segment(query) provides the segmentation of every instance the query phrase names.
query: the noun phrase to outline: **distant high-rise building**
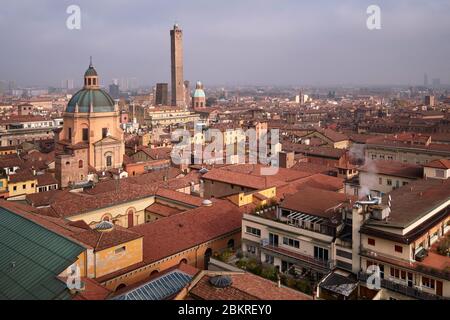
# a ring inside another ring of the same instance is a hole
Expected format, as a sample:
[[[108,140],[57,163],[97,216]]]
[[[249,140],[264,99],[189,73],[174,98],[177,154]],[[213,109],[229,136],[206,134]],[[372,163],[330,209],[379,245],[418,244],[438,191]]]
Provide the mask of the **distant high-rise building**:
[[[441,82],[440,78],[434,78],[432,81],[432,86],[435,87],[439,87],[441,86]]]
[[[68,79],[64,81],[64,83],[63,88],[67,90],[73,90],[74,88],[74,80],[72,79]]]
[[[426,72],[424,75],[424,86],[427,87],[428,87],[429,83],[428,80],[428,76]]]
[[[115,99],[115,100],[120,98],[120,89],[118,84],[114,83],[112,83],[109,87],[109,93],[112,98]]]
[[[435,96],[431,95],[427,95],[426,97],[425,95],[424,104],[427,106],[431,106],[431,107],[435,106]]]
[[[171,100],[173,106],[186,107],[184,88],[183,71],[183,33],[181,28],[176,23],[173,28],[170,32],[171,38],[171,71],[172,93],[172,102]]]
[[[168,105],[168,84],[166,83],[159,83],[156,85],[155,104],[156,105]]]

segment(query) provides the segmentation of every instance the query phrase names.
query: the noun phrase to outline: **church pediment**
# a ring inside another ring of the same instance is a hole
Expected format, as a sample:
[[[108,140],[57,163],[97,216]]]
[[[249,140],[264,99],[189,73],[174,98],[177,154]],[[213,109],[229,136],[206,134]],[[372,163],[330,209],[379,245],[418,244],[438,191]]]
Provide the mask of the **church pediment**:
[[[120,140],[110,136],[108,136],[94,143],[94,146],[110,145],[119,144],[122,142]]]

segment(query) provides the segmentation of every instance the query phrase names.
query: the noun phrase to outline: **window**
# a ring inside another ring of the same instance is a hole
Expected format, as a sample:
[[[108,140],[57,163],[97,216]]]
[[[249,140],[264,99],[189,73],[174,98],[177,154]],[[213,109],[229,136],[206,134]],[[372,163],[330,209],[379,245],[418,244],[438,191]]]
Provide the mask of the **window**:
[[[83,141],[88,141],[89,137],[89,129],[87,128],[83,128],[82,131],[82,137]]]
[[[368,239],[368,245],[375,246],[375,239],[369,238]]]
[[[262,230],[251,227],[247,226],[246,229],[246,233],[251,234],[255,236],[260,237],[261,235],[261,231]]]
[[[324,261],[328,261],[328,250],[320,247],[315,246],[314,249],[314,258],[320,260]]]
[[[126,251],[126,247],[124,246],[122,247],[121,247],[115,250],[115,254],[119,254]]]
[[[388,186],[392,186],[392,180],[388,179],[387,180],[387,184]]]
[[[34,188],[35,186],[35,184],[33,182],[31,185],[31,188]]]
[[[274,257],[270,255],[267,255],[266,253],[265,258],[265,263],[270,264],[272,264],[273,266],[274,262]]]
[[[438,178],[445,178],[445,171],[441,169],[436,169],[435,172],[435,176]]]
[[[284,237],[283,240],[283,244],[291,247],[298,248],[299,248],[300,244],[301,243],[297,240],[292,239],[290,238]]]
[[[256,248],[255,246],[247,245],[247,252],[254,254],[256,253]]]
[[[107,167],[111,167],[112,165],[112,156],[110,155],[109,154],[106,158],[106,165]]]
[[[17,191],[17,186],[14,186],[13,189],[15,191]]]
[[[68,139],[71,140],[72,136],[72,128],[68,128]]]
[[[106,128],[102,128],[102,138],[106,138],[108,133],[108,129]]]
[[[26,189],[26,184],[24,184],[23,187],[23,189]]]
[[[379,181],[380,186],[382,183],[382,178],[380,176]]]
[[[422,276],[422,285],[425,287],[433,289],[435,288],[435,280],[427,277]]]
[[[79,168],[83,168],[83,160],[79,160]]]
[[[403,253],[403,247],[398,245],[395,245],[395,252],[402,253]]]

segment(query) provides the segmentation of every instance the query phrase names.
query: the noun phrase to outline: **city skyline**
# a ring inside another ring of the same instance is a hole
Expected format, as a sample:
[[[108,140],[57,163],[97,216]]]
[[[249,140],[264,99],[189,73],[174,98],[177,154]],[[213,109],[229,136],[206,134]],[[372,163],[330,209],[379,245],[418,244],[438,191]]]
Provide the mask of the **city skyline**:
[[[0,66],[2,80],[12,80],[23,86],[55,86],[65,79],[77,79],[80,70],[85,70],[89,55],[94,56],[94,62],[103,75],[101,84],[106,87],[116,78],[137,78],[140,86],[153,86],[159,82],[170,82],[170,41],[166,32],[176,21],[185,32],[185,78],[193,81],[200,80],[209,86],[222,85],[274,85],[278,86],[299,85],[323,86],[332,85],[417,85],[423,83],[423,74],[427,73],[430,79],[440,79],[443,86],[450,83],[450,68],[447,61],[450,51],[450,45],[445,40],[450,24],[445,17],[450,9],[450,5],[444,1],[421,3],[417,1],[399,1],[394,4],[384,1],[377,1],[381,8],[382,26],[381,30],[368,30],[366,25],[368,1],[347,1],[337,4],[328,1],[312,4],[301,1],[284,1],[282,5],[273,6],[274,1],[259,1],[231,2],[209,6],[207,2],[200,0],[187,3],[179,2],[168,4],[158,1],[147,3],[115,1],[89,3],[83,0],[78,3],[81,9],[81,30],[70,30],[64,25],[68,16],[66,10],[70,3],[65,1],[56,5],[50,1],[5,3],[0,18],[0,26],[9,26],[9,31],[0,36],[5,46]],[[11,19],[20,15],[24,19]]]

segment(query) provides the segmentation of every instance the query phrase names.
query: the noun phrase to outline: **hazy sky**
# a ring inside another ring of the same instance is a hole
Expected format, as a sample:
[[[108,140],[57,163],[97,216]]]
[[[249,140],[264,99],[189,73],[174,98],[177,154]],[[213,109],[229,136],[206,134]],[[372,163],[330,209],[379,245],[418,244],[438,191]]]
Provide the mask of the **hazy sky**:
[[[0,0],[0,80],[13,80],[22,85],[59,85],[63,79],[73,79],[80,85],[91,54],[104,86],[114,78],[137,77],[141,85],[153,85],[157,82],[170,82],[170,45],[169,30],[176,21],[184,29],[185,60],[185,78],[192,81],[201,80],[207,85],[260,84],[282,85],[383,84],[421,84],[426,71],[430,82],[434,78],[441,78],[442,83],[450,83],[450,0],[444,0],[316,0],[312,1],[290,0],[26,0]],[[369,31],[366,26],[367,7],[374,3],[381,7],[381,30]],[[66,29],[67,7],[73,4],[81,6],[81,31]]]

